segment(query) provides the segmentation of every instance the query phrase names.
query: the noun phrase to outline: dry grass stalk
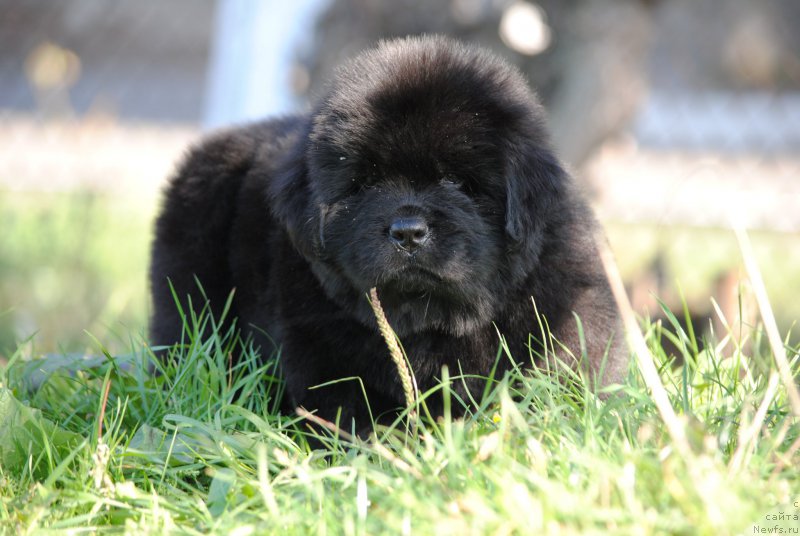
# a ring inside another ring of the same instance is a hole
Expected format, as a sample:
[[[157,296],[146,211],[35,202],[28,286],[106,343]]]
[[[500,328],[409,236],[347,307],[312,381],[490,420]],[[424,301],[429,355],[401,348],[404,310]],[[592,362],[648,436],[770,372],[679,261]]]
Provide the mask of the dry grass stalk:
[[[612,291],[623,321],[629,346],[633,350],[639,368],[647,386],[650,390],[654,401],[672,439],[676,449],[687,460],[691,451],[686,434],[684,423],[677,415],[669,400],[669,396],[661,380],[652,355],[640,330],[636,317],[626,293],[623,281],[608,245],[604,242],[598,240],[598,247],[603,265]]]
[[[746,234],[740,226],[734,223],[733,227],[739,244],[746,270],[752,286],[776,364],[777,372],[773,371],[770,376],[767,390],[750,426],[740,429],[739,446],[732,456],[729,466],[731,471],[736,472],[744,466],[750,454],[755,448],[755,442],[762,429],[768,409],[777,393],[780,378],[785,387],[792,410],[795,416],[800,416],[800,396],[793,379],[783,343],[780,337],[762,278],[755,257],[752,247]]]
[[[320,427],[328,430],[338,436],[351,443],[356,444],[359,442],[358,438],[342,429],[332,422],[317,416],[302,407],[296,407],[295,411],[297,415],[315,424]]]
[[[800,417],[800,394],[793,378],[783,342],[780,336],[772,309],[767,295],[765,286],[749,240],[743,229],[739,225],[734,225],[734,231],[737,237],[747,273],[751,283],[768,338],[781,379],[785,386],[790,404],[795,416]]]
[[[370,288],[370,303],[378,323],[379,329],[390,352],[390,355],[397,369],[406,399],[406,404],[409,410],[409,414],[413,417],[415,413],[413,409],[416,403],[416,386],[395,334],[390,325],[385,315],[378,297],[376,288]]]

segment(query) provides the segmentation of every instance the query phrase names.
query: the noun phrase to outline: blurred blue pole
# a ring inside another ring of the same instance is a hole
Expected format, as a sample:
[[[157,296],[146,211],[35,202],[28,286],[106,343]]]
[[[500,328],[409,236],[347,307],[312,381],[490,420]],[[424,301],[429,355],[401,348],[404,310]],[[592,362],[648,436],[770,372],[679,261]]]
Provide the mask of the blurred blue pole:
[[[286,114],[295,111],[296,105],[289,86],[289,77],[293,55],[301,39],[310,38],[314,17],[323,6],[325,0],[218,0],[209,62],[203,128],[213,128],[234,123],[239,123],[278,114]]]

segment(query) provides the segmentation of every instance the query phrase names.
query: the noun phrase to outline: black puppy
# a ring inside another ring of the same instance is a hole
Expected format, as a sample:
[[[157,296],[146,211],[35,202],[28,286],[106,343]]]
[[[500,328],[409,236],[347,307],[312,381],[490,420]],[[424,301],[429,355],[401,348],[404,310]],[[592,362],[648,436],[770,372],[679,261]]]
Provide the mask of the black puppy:
[[[196,276],[217,315],[234,288],[233,312],[246,332],[265,345],[262,329],[282,346],[280,362],[291,401],[332,420],[340,409],[342,426],[363,430],[370,424],[361,386],[355,381],[337,382],[323,388],[309,388],[341,378],[361,377],[373,416],[402,407],[404,394],[366,297],[375,286],[390,323],[402,340],[421,392],[435,385],[444,365],[453,373],[489,376],[502,332],[516,360],[530,364],[532,355],[543,354],[540,321],[576,356],[582,355],[574,312],[581,318],[589,370],[604,383],[620,380],[628,359],[621,350],[618,315],[597,255],[595,221],[550,147],[540,106],[518,72],[489,53],[436,36],[384,42],[354,59],[340,70],[328,93],[310,115],[262,122],[213,135],[193,149],[169,185],[156,229],[151,270],[154,313],[150,327],[153,344],[172,344],[180,339],[182,326],[168,285],[168,277],[181,299],[190,295],[195,306],[204,304],[195,281]],[[500,374],[513,365],[503,357],[497,366]]]

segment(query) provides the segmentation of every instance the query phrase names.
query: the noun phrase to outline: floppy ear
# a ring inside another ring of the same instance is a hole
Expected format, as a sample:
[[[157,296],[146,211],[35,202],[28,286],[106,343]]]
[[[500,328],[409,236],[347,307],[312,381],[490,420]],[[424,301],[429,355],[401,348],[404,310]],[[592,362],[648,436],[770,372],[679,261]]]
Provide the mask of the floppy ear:
[[[506,180],[506,231],[513,249],[535,262],[541,250],[546,226],[554,217],[558,218],[558,209],[563,199],[566,174],[553,153],[547,147],[536,147],[532,142],[511,149]]]
[[[314,206],[312,199],[313,195],[310,188],[308,167],[306,157],[306,145],[308,137],[304,135],[298,141],[287,153],[269,182],[267,193],[273,216],[281,223],[288,233],[293,243],[300,253],[309,258],[316,255],[319,223],[319,212]]]

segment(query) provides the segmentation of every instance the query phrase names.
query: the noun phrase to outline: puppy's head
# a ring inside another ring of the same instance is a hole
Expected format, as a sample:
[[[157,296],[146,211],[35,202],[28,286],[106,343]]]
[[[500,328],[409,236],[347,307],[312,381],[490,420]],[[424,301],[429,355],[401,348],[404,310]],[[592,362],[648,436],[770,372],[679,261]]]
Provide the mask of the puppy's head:
[[[505,63],[488,54],[436,36],[385,42],[342,67],[329,93],[312,116],[306,134],[270,188],[272,204],[299,251],[308,258],[327,294],[371,325],[374,321],[363,297],[375,285],[393,328],[400,334],[435,329],[461,335],[489,322],[507,297],[536,266],[546,225],[561,196],[563,172],[549,149],[542,124],[542,111],[519,74]]]

